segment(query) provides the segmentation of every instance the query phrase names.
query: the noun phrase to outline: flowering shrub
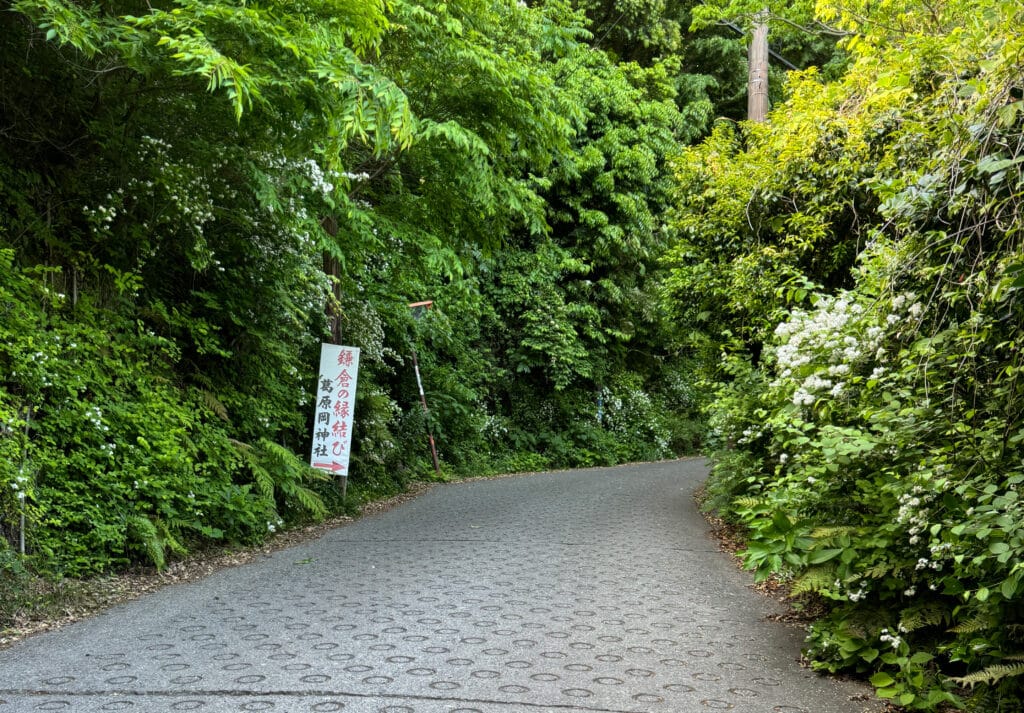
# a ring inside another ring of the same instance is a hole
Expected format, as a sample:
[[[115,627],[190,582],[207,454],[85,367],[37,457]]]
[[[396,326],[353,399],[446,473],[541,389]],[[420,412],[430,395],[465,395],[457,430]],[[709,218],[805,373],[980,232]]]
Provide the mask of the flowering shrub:
[[[714,246],[777,257],[784,265],[766,265],[756,290],[741,290],[748,273],[688,262],[673,274],[681,286],[700,293],[701,320],[715,324],[725,336],[706,340],[731,356],[715,364],[719,380],[709,422],[718,448],[709,501],[750,528],[745,561],[761,578],[773,573],[787,578],[795,595],[813,594],[828,610],[810,629],[806,650],[816,669],[864,671],[882,696],[916,711],[963,703],[978,711],[1020,711],[1020,677],[1024,672],[1024,509],[1018,491],[1024,481],[1024,392],[1020,356],[1024,338],[1023,176],[1020,5],[996,0],[983,2],[985,19],[961,34],[962,21],[977,5],[948,3],[919,29],[893,29],[883,8],[841,19],[859,34],[852,46],[853,72],[812,97],[804,77],[796,77],[792,101],[776,110],[772,123],[749,129],[750,149],[738,158],[721,151],[725,129],[703,151],[719,150],[710,163],[692,165],[682,179],[699,188],[683,202],[692,212],[680,219],[691,240],[681,258]],[[858,258],[846,271],[814,265],[838,242],[857,246]],[[746,164],[775,161],[762,186],[750,186]],[[815,161],[774,150],[787,137],[799,137],[792,145],[815,153]],[[804,236],[814,237],[815,259],[793,249]],[[850,200],[836,202],[833,180],[848,186]],[[802,232],[778,233],[797,216],[806,227]],[[734,232],[704,233],[716,219]],[[945,57],[957,72],[935,68],[936,56]],[[791,178],[782,187],[773,180],[780,173]]]
[[[1019,628],[992,628],[995,622],[1014,623],[1024,575],[1018,563],[1024,552],[1024,513],[1016,491],[1024,476],[1024,463],[1008,444],[1013,432],[1003,400],[1017,398],[1002,369],[977,361],[970,351],[989,351],[976,330],[1013,336],[998,315],[1008,304],[978,298],[965,326],[943,319],[950,306],[893,285],[907,254],[878,246],[864,255],[860,280],[867,289],[817,297],[814,310],[797,310],[775,330],[776,343],[768,352],[774,377],[753,400],[730,402],[730,437],[740,449],[761,458],[743,463],[745,478],[733,494],[734,511],[751,529],[746,561],[762,578],[772,572],[789,573],[795,592],[814,592],[834,602],[830,616],[813,626],[807,642],[816,667],[832,670],[884,668],[872,679],[882,693],[916,709],[954,700],[939,684],[938,675],[955,676],[980,667],[992,672],[1012,661]],[[976,379],[968,393],[961,393],[965,364]],[[734,455],[723,466],[736,465]]]
[[[634,375],[624,374],[614,387],[601,389],[600,396],[603,405],[602,425],[622,443],[620,460],[654,460],[671,456],[670,444],[671,434],[665,418],[663,405],[641,388],[640,379]]]

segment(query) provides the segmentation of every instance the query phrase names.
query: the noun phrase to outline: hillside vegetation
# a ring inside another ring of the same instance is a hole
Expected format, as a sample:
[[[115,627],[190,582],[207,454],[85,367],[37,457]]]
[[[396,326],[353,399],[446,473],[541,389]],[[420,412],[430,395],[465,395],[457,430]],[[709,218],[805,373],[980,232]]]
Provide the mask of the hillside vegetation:
[[[1024,86],[1021,6],[1014,2],[845,4],[833,13],[819,8],[819,19],[851,33],[842,43],[851,53],[849,68],[839,81],[823,82],[815,71],[790,74],[786,101],[764,126],[718,125],[706,142],[683,152],[677,163],[676,245],[670,250],[669,298],[693,345],[720,367],[710,373],[715,391],[708,412],[716,463],[710,487],[712,504],[750,529],[746,563],[762,577],[782,573],[797,591],[824,597],[830,613],[811,628],[807,649],[817,669],[867,671],[881,694],[915,710],[955,702],[954,685],[974,687],[971,710],[1018,711],[1024,660],[1024,510],[1017,490],[1024,480],[1024,385],[1021,381],[1024,269],[1021,235]]]
[[[1024,388],[1021,377],[1024,276],[1020,205],[1024,182],[1024,10],[1014,0],[780,3],[569,0],[328,0],[313,2],[17,0],[0,19],[0,596],[15,603],[28,576],[79,577],[167,562],[211,543],[256,544],[280,528],[320,519],[434,474],[426,434],[439,443],[442,477],[656,459],[705,448],[714,462],[707,503],[747,532],[746,564],[760,577],[780,577],[824,614],[811,628],[806,652],[817,669],[867,674],[883,696],[916,710],[1020,711],[1024,665],[1024,508],[1017,493],[1024,476]],[[362,353],[348,502],[331,479],[306,466],[319,343],[357,345]],[[745,123],[744,36],[756,16],[768,20],[774,49],[800,70],[772,69],[773,109],[766,123]],[[411,356],[416,351],[430,411],[420,405]],[[424,299],[434,304],[418,321],[407,305]]]

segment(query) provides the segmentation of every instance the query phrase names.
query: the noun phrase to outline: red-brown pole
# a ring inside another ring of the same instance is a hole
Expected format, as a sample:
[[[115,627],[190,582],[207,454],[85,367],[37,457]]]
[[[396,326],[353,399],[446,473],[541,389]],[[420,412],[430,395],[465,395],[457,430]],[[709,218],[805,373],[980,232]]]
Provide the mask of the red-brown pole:
[[[426,419],[426,423],[428,435],[435,472],[439,475],[441,472],[435,442],[429,422],[429,411],[421,378],[416,350],[413,347],[412,352],[414,367],[421,403]],[[429,310],[432,306],[433,302],[429,300],[427,301],[416,302],[408,305],[413,311],[414,316],[418,319],[421,313],[420,311],[425,309]]]
[[[429,423],[429,411],[421,378],[415,348],[412,352],[413,355],[414,367],[416,377],[422,406],[424,413],[428,420],[427,423],[428,437],[430,445],[435,472],[440,475],[440,468],[434,438]]]

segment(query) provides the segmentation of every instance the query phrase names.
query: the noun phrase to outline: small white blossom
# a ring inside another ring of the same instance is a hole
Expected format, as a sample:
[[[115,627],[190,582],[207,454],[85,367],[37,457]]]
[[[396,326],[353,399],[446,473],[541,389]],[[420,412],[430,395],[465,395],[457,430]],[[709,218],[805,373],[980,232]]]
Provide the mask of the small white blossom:
[[[901,636],[890,634],[889,629],[882,629],[879,639],[884,643],[889,643],[894,648],[898,648],[902,641]]]

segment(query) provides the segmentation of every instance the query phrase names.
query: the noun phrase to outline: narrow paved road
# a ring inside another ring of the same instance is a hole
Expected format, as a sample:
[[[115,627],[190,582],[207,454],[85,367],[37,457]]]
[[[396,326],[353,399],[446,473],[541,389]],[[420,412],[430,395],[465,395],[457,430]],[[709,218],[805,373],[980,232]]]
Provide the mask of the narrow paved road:
[[[253,711],[379,713],[533,713],[549,711],[684,713],[723,710],[741,713],[855,713],[879,709],[862,686],[822,679],[797,665],[801,632],[766,620],[775,605],[747,588],[748,579],[709,540],[690,496],[707,471],[701,460],[498,479],[440,486],[400,508],[334,530],[320,540],[279,552],[259,563],[220,572],[199,583],[171,587],[61,631],[32,638],[0,654],[0,711]]]

